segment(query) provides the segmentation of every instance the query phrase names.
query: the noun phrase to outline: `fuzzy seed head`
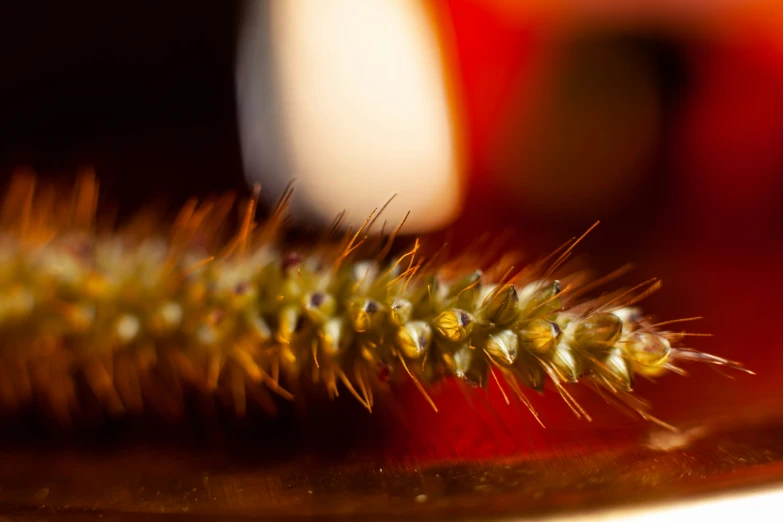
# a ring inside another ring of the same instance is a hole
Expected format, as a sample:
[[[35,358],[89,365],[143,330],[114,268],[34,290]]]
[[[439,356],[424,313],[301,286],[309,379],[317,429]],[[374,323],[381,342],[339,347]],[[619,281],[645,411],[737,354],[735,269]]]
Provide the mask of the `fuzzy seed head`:
[[[245,415],[245,398],[267,396],[261,386],[287,400],[294,398],[283,385],[307,378],[321,383],[332,398],[344,387],[369,410],[376,387],[394,387],[396,379],[410,377],[433,407],[432,384],[452,377],[483,388],[502,377],[532,412],[521,391],[521,385],[541,392],[547,379],[557,381],[557,391],[575,412],[580,410],[561,384],[586,380],[621,399],[630,392],[634,374],[656,375],[675,368],[670,361],[686,359],[739,368],[737,363],[677,347],[679,335],[659,331],[633,305],[646,294],[645,288],[579,300],[574,295],[588,283],[577,274],[563,273],[564,290],[550,275],[557,272],[550,259],[516,272],[507,266],[488,267],[478,251],[457,259],[432,262],[419,243],[397,258],[385,258],[394,240],[369,231],[377,215],[368,219],[367,228],[290,252],[280,240],[288,191],[266,225],[254,223],[254,203],[243,205],[242,225],[231,239],[220,236],[232,204],[231,199],[188,203],[177,218],[169,237],[145,227],[98,234],[95,230],[96,182],[88,176],[62,205],[37,199],[34,180],[20,177],[10,189],[0,219],[0,377],[19,367],[31,372],[40,367],[53,374],[46,388],[30,393],[8,384],[0,396],[0,411],[19,408],[20,397],[74,394],[74,377],[86,378],[111,414],[159,406],[138,389],[141,384],[173,391],[186,381],[207,393],[231,397],[236,414]],[[49,401],[60,409],[54,415],[66,421],[80,398],[67,395],[68,400]],[[186,408],[174,393],[163,405],[175,416]]]

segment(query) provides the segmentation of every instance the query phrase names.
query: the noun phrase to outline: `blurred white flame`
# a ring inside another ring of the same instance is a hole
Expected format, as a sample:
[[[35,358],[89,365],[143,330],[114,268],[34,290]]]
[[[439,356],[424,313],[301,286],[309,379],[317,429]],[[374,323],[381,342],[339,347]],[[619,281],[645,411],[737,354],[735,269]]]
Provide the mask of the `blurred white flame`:
[[[783,502],[783,490],[775,489],[739,493],[718,497],[711,497],[668,504],[655,504],[591,512],[583,514],[573,513],[566,516],[545,517],[541,520],[552,522],[613,522],[617,521],[634,522],[678,522],[709,521],[733,521],[748,518],[755,522],[780,520],[780,507]]]
[[[417,0],[271,0],[249,4],[244,34],[240,44],[237,81],[243,155],[249,182],[261,182],[267,199],[277,197],[291,177],[297,179],[295,200],[292,209],[295,214],[329,222],[342,209],[348,209],[348,224],[361,224],[370,212],[398,192],[398,198],[383,214],[390,223],[398,223],[409,209],[412,214],[404,229],[410,233],[444,226],[457,215],[462,200],[458,154],[444,71],[443,55],[424,5]]]

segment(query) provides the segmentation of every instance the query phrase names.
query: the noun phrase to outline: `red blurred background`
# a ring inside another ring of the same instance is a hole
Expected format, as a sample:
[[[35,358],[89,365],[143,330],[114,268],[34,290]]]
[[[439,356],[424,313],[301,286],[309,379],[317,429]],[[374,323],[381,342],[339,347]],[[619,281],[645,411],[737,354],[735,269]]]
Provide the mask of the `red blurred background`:
[[[482,231],[515,230],[513,244],[532,254],[547,252],[600,218],[602,225],[581,248],[592,266],[607,272],[631,260],[638,268],[624,283],[662,277],[665,289],[648,300],[644,308],[662,319],[704,315],[694,329],[715,334],[713,339],[697,339],[693,347],[744,362],[759,375],[731,380],[704,368],[693,368],[691,377],[668,376],[656,384],[640,382],[636,391],[655,402],[654,414],[673,423],[687,424],[759,407],[770,413],[783,413],[778,377],[783,359],[777,326],[783,287],[778,271],[783,254],[783,10],[772,3],[641,3],[634,10],[613,2],[585,2],[578,8],[501,1],[447,0],[436,7],[434,30],[451,41],[467,150],[467,201],[455,229],[457,242],[466,245]],[[31,165],[43,178],[70,175],[86,164],[96,167],[105,199],[118,202],[127,214],[155,197],[176,205],[187,197],[231,189],[245,190],[236,125],[233,60],[239,4],[176,2],[123,4],[92,2],[45,5],[17,3],[0,16],[0,171],[6,179],[19,165]],[[400,431],[397,450],[461,457],[610,443],[617,437],[637,437],[642,429],[586,394],[579,395],[594,414],[593,426],[570,420],[567,408],[552,394],[535,400],[549,422],[547,433],[535,426],[526,411],[503,405],[496,388],[488,392],[495,413],[467,408],[460,392],[453,388],[441,401],[443,411],[436,418],[413,390],[405,390],[401,399],[415,423]]]
[[[579,12],[543,8],[526,12],[505,2],[481,3],[455,0],[449,3],[457,46],[470,138],[471,157],[469,202],[458,227],[467,243],[482,229],[513,228],[523,248],[539,253],[558,245],[556,238],[576,236],[598,218],[603,223],[583,245],[591,265],[606,273],[630,260],[638,267],[625,281],[631,283],[656,276],[663,278],[664,289],[644,303],[645,310],[663,319],[699,315],[705,319],[690,325],[692,331],[714,333],[714,338],[696,339],[695,348],[743,361],[759,375],[731,380],[709,369],[688,367],[689,377],[668,376],[657,383],[638,382],[634,390],[652,401],[655,415],[681,427],[752,412],[767,418],[783,413],[778,380],[781,365],[780,340],[766,328],[776,324],[783,284],[776,271],[783,259],[783,14],[781,7],[746,4],[745,9],[724,9],[710,3],[696,3],[689,16],[680,4],[624,10],[618,6]],[[572,413],[554,397],[536,398],[549,422],[547,432],[537,430],[530,416],[505,406],[498,389],[490,389],[490,400],[499,416],[474,413],[457,400],[432,439],[463,441],[463,446],[429,444],[452,455],[533,450],[538,453],[572,447],[609,446],[624,437],[637,437],[642,429],[586,393],[577,395],[595,416],[591,426],[567,419]]]

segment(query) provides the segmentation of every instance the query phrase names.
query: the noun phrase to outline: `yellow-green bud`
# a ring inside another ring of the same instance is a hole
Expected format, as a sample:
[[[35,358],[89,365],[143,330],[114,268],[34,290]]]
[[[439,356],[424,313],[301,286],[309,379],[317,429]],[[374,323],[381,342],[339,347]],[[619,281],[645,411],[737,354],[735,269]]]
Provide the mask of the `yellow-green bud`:
[[[398,329],[396,335],[396,342],[405,357],[409,359],[418,359],[428,351],[432,338],[432,331],[430,326],[424,321],[411,321]]]
[[[570,347],[564,343],[559,343],[551,353],[551,361],[557,370],[560,377],[565,381],[571,383],[577,382],[581,373],[581,369],[577,360],[574,356]]]
[[[561,290],[559,281],[555,281],[550,284],[541,287],[535,286],[529,290],[526,288],[523,294],[530,294],[530,297],[523,301],[521,315],[522,317],[535,318],[546,317],[559,311],[562,305],[561,299],[557,297]],[[538,283],[534,283],[531,285],[538,285]]]
[[[336,308],[336,302],[333,296],[327,293],[321,292],[313,292],[305,295],[302,301],[304,311],[308,318],[315,324],[321,324],[329,318],[334,315]]]
[[[513,285],[508,285],[502,289],[495,291],[488,299],[484,309],[484,313],[487,319],[496,325],[503,326],[510,324],[519,316],[520,310],[520,303],[518,295]]]
[[[330,318],[322,325],[320,334],[321,340],[321,345],[324,353],[329,357],[333,357],[339,355],[348,344],[350,339],[350,333],[343,317]]]
[[[671,353],[671,344],[666,338],[658,334],[650,332],[635,332],[628,337],[622,345],[622,348],[627,357],[640,365],[648,367],[660,367],[668,361]]]
[[[487,384],[487,376],[489,369],[488,364],[483,353],[472,348],[468,345],[463,345],[454,352],[453,359],[453,372],[455,376],[465,381],[472,386],[483,387]]]
[[[391,323],[395,326],[403,326],[410,320],[413,312],[413,304],[408,300],[400,297],[396,297],[391,300],[389,308],[389,314]]]
[[[513,330],[507,329],[490,335],[487,339],[485,346],[486,351],[496,360],[503,364],[509,365],[513,364],[517,356],[519,345],[519,341],[516,333]]]
[[[472,331],[474,323],[473,317],[467,312],[463,310],[454,308],[443,311],[433,322],[436,332],[442,337],[450,342],[459,343],[465,341],[469,336]]]
[[[373,328],[379,327],[382,320],[382,316],[381,312],[382,308],[381,304],[372,299],[366,298],[360,298],[351,302],[349,309],[349,313],[354,330],[358,332],[365,332]]]
[[[544,354],[548,353],[556,346],[560,339],[562,333],[558,324],[554,322],[543,319],[535,319],[521,324],[518,330],[518,335],[521,347],[533,353],[540,354]]]
[[[621,349],[617,348],[609,353],[603,361],[603,366],[600,370],[605,376],[609,380],[622,389],[627,391],[631,389],[632,383],[632,375],[630,365],[623,355]]]
[[[279,323],[277,333],[277,340],[282,343],[287,344],[291,342],[298,325],[300,314],[299,307],[292,305],[282,307],[278,319]]]
[[[530,353],[524,350],[520,350],[518,354],[514,368],[516,377],[525,385],[537,391],[543,390],[545,382],[546,374],[539,361]]]
[[[611,313],[597,313],[591,315],[580,321],[574,330],[573,339],[575,348],[596,351],[605,351],[610,349],[619,339],[622,334],[622,319]]]

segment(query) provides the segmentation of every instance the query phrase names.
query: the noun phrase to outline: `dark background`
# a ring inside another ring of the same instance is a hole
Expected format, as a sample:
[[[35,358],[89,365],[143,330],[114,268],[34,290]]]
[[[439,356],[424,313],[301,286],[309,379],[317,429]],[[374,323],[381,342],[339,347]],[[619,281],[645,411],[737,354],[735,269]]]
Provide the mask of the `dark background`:
[[[238,14],[235,2],[128,2],[112,3],[90,2],[11,2],[0,9],[0,169],[5,179],[20,165],[28,165],[45,177],[72,176],[77,169],[91,164],[97,171],[104,195],[130,209],[149,200],[150,195],[172,197],[174,206],[190,194],[199,195],[243,186],[235,113],[233,78],[234,35]]]

